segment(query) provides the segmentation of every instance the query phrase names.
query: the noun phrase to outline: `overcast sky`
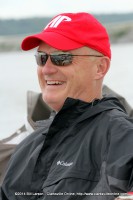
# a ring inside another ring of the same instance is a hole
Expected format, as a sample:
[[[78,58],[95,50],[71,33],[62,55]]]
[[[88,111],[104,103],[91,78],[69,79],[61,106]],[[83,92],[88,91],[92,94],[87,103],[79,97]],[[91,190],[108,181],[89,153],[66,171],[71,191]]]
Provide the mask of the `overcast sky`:
[[[53,16],[56,14],[64,12],[71,12],[86,11],[92,13],[112,13],[129,12],[133,12],[133,0],[0,0],[0,18],[21,18],[37,16]]]

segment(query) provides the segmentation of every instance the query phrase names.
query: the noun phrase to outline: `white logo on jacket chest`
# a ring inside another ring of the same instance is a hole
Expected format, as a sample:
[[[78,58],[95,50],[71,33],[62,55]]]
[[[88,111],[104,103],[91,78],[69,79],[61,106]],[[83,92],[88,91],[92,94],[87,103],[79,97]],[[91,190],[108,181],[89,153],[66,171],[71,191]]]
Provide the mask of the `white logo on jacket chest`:
[[[59,161],[58,160],[57,165],[60,165],[68,167],[74,164],[72,163],[74,162],[68,163],[63,161]]]

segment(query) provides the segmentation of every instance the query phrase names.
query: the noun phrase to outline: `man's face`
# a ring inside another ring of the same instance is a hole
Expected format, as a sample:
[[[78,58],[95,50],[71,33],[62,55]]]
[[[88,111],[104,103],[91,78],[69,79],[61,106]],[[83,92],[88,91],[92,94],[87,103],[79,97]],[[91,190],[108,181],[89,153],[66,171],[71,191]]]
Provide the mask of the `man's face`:
[[[42,92],[42,96],[44,101],[52,108],[57,111],[59,111],[63,105],[67,97],[69,97],[82,100],[88,102],[92,100],[94,95],[95,76],[96,72],[96,63],[94,59],[94,57],[82,56],[74,56],[73,59],[72,64],[71,64],[67,66],[57,66],[53,64],[49,57],[46,63],[43,67],[38,67],[38,71],[37,69],[39,82]],[[48,54],[52,53],[53,52],[59,51],[44,43],[41,43],[38,49],[38,51],[44,52]],[[87,47],[83,47],[81,48],[69,51],[71,54],[80,55],[85,55],[92,54]]]

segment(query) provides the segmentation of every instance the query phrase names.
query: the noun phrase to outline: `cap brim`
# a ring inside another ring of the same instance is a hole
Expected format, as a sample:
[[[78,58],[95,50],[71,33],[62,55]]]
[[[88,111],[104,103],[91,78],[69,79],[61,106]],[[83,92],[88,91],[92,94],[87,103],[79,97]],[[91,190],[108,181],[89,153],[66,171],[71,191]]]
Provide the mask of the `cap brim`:
[[[41,41],[45,43],[46,43],[54,48],[62,50],[70,50],[82,47],[83,45],[67,38],[62,35],[58,33],[52,32],[44,32],[30,36],[27,37],[22,41],[21,48],[26,51],[29,50],[30,50],[38,46],[39,46],[39,45]]]

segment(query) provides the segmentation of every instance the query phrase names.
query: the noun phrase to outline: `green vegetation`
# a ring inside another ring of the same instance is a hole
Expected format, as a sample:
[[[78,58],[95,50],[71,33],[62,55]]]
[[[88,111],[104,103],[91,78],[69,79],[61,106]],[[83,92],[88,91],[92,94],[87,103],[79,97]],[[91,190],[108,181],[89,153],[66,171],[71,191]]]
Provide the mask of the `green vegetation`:
[[[24,34],[35,33],[43,29],[48,22],[49,22],[50,18],[29,18],[27,19],[23,19],[17,20],[13,19],[5,20],[0,20],[0,35],[4,36],[11,35]]]
[[[118,30],[112,33],[111,35],[111,39],[114,43],[116,40],[116,43],[119,39],[124,37],[128,34],[129,30],[128,29],[124,29],[124,27],[122,30]]]

